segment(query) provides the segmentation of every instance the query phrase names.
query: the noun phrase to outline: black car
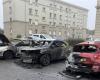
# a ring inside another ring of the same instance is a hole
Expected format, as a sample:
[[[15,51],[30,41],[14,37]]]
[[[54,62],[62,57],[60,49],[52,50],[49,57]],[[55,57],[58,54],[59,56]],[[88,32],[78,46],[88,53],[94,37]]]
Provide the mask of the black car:
[[[31,61],[33,63],[38,61],[43,65],[45,65],[43,66],[49,65],[52,60],[63,59],[67,57],[67,52],[68,48],[67,50],[67,44],[62,41],[58,40],[43,40],[45,41],[36,42],[39,44],[33,47],[34,46],[26,46],[20,47],[20,51],[22,55],[22,57],[21,58],[23,62]]]

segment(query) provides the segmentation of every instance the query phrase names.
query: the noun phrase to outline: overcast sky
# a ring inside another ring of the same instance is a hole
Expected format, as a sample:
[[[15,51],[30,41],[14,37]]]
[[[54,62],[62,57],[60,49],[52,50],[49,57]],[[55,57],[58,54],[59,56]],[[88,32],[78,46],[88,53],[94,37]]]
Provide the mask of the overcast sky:
[[[89,10],[88,17],[87,27],[90,29],[94,29],[95,27],[95,20],[96,16],[95,18],[96,14],[96,7],[95,9],[97,2],[97,0],[63,0],[72,4],[73,4],[83,7]]]
[[[63,0],[72,4],[73,4],[86,8],[89,10],[88,17],[88,22],[87,27],[90,29],[94,29],[95,27],[95,21],[96,9],[95,8],[96,4],[96,0]],[[0,0],[0,27],[3,28],[3,12],[2,9],[3,11],[2,6],[2,0]]]

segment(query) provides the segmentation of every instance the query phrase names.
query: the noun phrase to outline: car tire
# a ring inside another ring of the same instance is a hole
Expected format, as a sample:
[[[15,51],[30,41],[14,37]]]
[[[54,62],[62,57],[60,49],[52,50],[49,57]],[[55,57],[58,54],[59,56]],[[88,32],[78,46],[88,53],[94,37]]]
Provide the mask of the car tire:
[[[45,54],[41,56],[40,59],[40,64],[42,64],[44,66],[48,66],[50,63],[50,56],[47,54]]]
[[[4,52],[4,53],[3,57],[6,59],[13,59],[14,57],[14,55],[12,51],[8,51]]]

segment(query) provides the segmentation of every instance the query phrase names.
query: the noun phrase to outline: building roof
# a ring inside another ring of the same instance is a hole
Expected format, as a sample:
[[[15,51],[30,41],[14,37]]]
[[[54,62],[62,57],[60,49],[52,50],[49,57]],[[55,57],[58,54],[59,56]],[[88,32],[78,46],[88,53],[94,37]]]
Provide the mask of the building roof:
[[[72,4],[66,2],[61,0],[51,0],[51,1],[59,3],[64,5],[68,5],[76,8],[84,10],[88,12],[88,9],[84,8],[83,7]]]

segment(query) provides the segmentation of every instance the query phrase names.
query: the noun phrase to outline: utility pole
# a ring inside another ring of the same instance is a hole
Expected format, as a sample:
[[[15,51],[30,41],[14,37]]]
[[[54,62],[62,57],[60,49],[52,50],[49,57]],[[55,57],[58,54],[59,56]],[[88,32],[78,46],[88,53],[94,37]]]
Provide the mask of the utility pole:
[[[26,17],[26,0],[25,1],[25,29],[24,33],[25,31],[24,36],[26,37],[27,30],[27,26]]]

